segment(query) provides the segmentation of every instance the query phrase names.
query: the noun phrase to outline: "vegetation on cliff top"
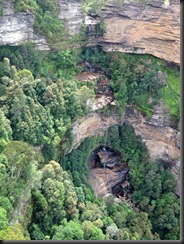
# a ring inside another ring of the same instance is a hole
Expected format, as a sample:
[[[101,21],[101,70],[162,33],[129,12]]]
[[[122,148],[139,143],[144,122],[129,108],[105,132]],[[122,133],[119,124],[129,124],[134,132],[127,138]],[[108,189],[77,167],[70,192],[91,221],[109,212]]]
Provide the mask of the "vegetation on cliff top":
[[[14,0],[14,7],[16,12],[26,12],[31,13],[35,15],[35,18],[34,27],[37,33],[44,34],[50,44],[55,44],[55,45],[64,40],[64,36],[66,38],[67,33],[65,28],[64,25],[65,25],[64,21],[58,19],[59,11],[59,7],[55,0],[25,0]]]
[[[84,0],[83,3],[83,10],[85,14],[94,15],[98,15],[101,10],[102,10],[104,6],[108,4],[112,4],[116,5],[120,7],[121,5],[122,7],[125,2],[127,3],[127,1],[123,0]],[[132,2],[145,3],[154,2],[151,0],[132,0]],[[164,0],[156,0],[159,2],[164,2]]]

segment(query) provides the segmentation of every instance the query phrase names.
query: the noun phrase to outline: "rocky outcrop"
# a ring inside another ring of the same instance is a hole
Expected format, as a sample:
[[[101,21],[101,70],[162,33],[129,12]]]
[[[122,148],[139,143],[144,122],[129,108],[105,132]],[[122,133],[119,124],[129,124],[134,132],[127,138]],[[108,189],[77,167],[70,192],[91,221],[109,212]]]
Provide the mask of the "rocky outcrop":
[[[136,134],[141,136],[147,147],[149,151],[152,160],[160,159],[171,164],[174,175],[177,181],[177,187],[176,194],[180,195],[180,141],[180,132],[172,127],[168,126],[169,121],[167,110],[162,103],[157,106],[156,105],[153,115],[150,119],[145,118],[140,112],[136,110],[131,107],[127,108],[125,114],[124,118],[124,122],[131,124],[134,128]]]
[[[100,145],[92,152],[88,159],[89,175],[89,180],[94,192],[95,196],[97,197],[101,197],[105,196],[110,193],[114,194],[118,193],[122,183],[125,183],[127,175],[129,171],[128,164],[126,163],[121,163],[121,156],[120,152],[109,147],[108,146]]]
[[[25,41],[29,40],[31,35],[33,35],[33,30],[34,16],[30,14],[24,13],[19,13],[21,14],[6,15],[1,18],[0,19],[0,45],[12,45],[16,44],[17,45]]]
[[[33,14],[27,13],[16,13],[14,12],[13,3],[10,1],[6,1],[8,2],[4,2],[3,14],[4,15],[0,17],[0,46],[7,45],[15,46],[18,45],[22,44],[24,42],[29,41],[36,44],[37,48],[43,50],[47,50],[50,48],[49,47],[44,36],[39,35],[34,32],[33,28],[35,17]]]
[[[82,23],[85,23],[87,28],[90,25],[96,25],[99,21],[104,20],[106,32],[103,37],[96,38],[92,44],[100,44],[105,51],[116,51],[132,53],[147,54],[151,54],[157,57],[179,64],[180,62],[180,5],[179,1],[167,0],[156,0],[152,1],[148,0],[142,1],[135,1],[131,0],[117,1],[113,0],[104,6],[98,15],[99,16],[87,16],[83,13],[82,6],[82,0],[57,0],[60,10],[59,19],[64,20],[70,36],[78,34],[81,28]],[[39,49],[45,50],[49,49],[45,38],[35,34],[33,31],[34,16],[27,13],[21,13],[15,14],[12,6],[12,2],[8,0],[4,4],[3,15],[0,19],[0,45],[18,45],[25,41],[30,41],[35,43]]]
[[[180,10],[179,1],[162,1],[124,1],[124,3],[118,6],[116,3],[107,4],[101,11],[100,15],[104,20],[106,28],[106,32],[102,40],[99,42],[105,51],[118,51],[127,53],[150,54],[165,60],[177,63],[178,65],[180,62]]]
[[[65,0],[57,0],[58,6],[59,4],[60,10],[59,19],[67,21],[66,22],[66,27],[68,30],[70,35],[73,35],[78,34],[81,28],[81,24],[83,23],[84,19],[84,14],[82,10],[82,1],[78,0],[69,0],[71,1]]]
[[[94,38],[90,45],[98,44],[101,45],[104,51],[118,51],[126,53],[151,54],[162,59],[180,64],[180,5],[179,1],[169,0],[156,0],[152,1],[148,0],[142,1],[125,0],[119,1],[113,0],[108,2],[97,15],[93,16],[85,15],[82,11],[82,1],[72,0],[68,1],[64,0],[58,0],[60,8],[60,13],[59,18],[66,21],[66,26],[71,36],[79,33],[82,23],[85,23],[88,30],[92,29],[99,22],[103,20],[105,24],[105,33],[103,38]]]
[[[103,197],[108,194],[110,193],[114,193],[112,191],[113,187],[114,187],[124,181],[128,172],[128,170],[126,169],[121,171],[121,172],[113,170],[106,168],[107,169],[99,168],[95,168],[90,171],[89,180],[90,183],[93,189],[94,193],[96,197]]]
[[[104,134],[107,129],[108,128],[115,125],[120,125],[122,122],[122,118],[114,116],[106,117],[104,117],[104,116],[94,112],[95,113],[90,113],[90,114],[84,117],[80,120],[77,120],[73,125],[73,136],[74,140],[73,143],[72,148],[77,148],[81,143],[84,140],[88,137],[94,136],[97,135],[104,135]]]
[[[139,111],[135,110],[131,107],[129,107],[126,111],[124,118],[124,122],[131,124],[134,128],[137,135],[140,135],[147,146],[149,150],[151,158],[152,159],[154,160],[159,158],[165,161],[173,160],[177,160],[180,159],[180,154],[179,143],[178,139],[180,138],[180,132],[177,130],[170,127],[164,123],[165,119],[168,115],[160,112],[160,114],[156,114],[157,110],[155,109],[156,110],[152,117],[153,118],[148,119],[142,115]]]

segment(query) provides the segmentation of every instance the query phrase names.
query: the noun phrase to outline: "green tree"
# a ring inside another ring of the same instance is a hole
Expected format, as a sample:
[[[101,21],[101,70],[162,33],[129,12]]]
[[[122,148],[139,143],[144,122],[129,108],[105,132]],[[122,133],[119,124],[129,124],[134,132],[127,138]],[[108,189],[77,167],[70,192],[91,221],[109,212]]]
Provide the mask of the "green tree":
[[[10,140],[12,139],[12,129],[10,125],[10,122],[6,117],[3,111],[0,108],[0,138],[4,140],[6,143]]]
[[[20,224],[16,224],[15,226],[8,226],[8,228],[6,230],[0,231],[0,239],[3,240],[26,240],[23,234],[22,228]]]
[[[0,231],[4,230],[8,227],[8,223],[7,219],[6,210],[4,208],[0,207]]]
[[[81,215],[81,221],[87,220],[92,221],[94,221],[100,218],[101,219],[103,214],[102,213],[98,206],[97,205],[93,203],[90,203],[86,205],[86,207]]]
[[[100,228],[99,228],[95,226],[93,226],[92,231],[92,232],[91,236],[89,240],[105,240],[105,236]]]
[[[32,149],[30,146],[23,142],[17,141],[10,141],[4,150],[3,152],[6,156],[8,161],[8,165],[7,166],[10,173],[12,179],[16,179],[20,177],[23,179],[27,180],[30,176],[30,172],[29,170],[30,168],[32,163],[34,163],[39,162],[36,160],[41,160],[41,158],[38,152],[32,150]]]
[[[118,229],[117,225],[114,223],[112,223],[112,224],[108,226],[106,230],[106,234],[107,238],[111,240],[115,238],[118,233],[119,230]]]
[[[180,238],[180,205],[179,207],[180,202],[179,200],[174,193],[170,192],[162,195],[162,197],[156,200],[156,205],[154,211],[151,215],[151,219],[153,224],[153,229],[160,235],[161,239],[166,239],[166,238],[174,240],[179,240]]]
[[[141,240],[153,240],[152,229],[152,225],[149,219],[148,218],[148,214],[144,212],[141,212],[135,215],[129,215],[128,220],[129,220],[128,225],[128,226],[132,233],[138,233],[138,236],[139,234]]]
[[[56,232],[52,238],[52,240],[82,240],[83,238],[84,233],[81,227],[80,223],[72,221],[67,222],[65,226],[60,225],[62,226],[57,227]]]
[[[30,230],[29,230],[31,234],[30,237],[31,235],[31,240],[44,240],[44,235],[42,231],[40,229],[38,225],[34,224],[32,226],[31,224]]]
[[[101,229],[94,225],[91,221],[87,220],[86,220],[82,222],[82,229],[84,232],[84,239],[87,240],[103,240],[105,239],[105,235],[103,233]]]

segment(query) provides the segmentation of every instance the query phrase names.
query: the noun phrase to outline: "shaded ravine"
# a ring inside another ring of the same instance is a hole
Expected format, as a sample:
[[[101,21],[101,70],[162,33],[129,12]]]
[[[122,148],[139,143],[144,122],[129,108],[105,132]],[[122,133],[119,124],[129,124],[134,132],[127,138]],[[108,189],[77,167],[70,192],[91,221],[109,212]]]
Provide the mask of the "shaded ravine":
[[[104,197],[109,194],[119,195],[120,188],[122,190],[121,184],[125,182],[128,174],[129,170],[127,163],[122,163],[121,160],[121,155],[118,151],[104,145],[101,145],[94,149],[88,159],[89,177],[89,181],[96,197]]]

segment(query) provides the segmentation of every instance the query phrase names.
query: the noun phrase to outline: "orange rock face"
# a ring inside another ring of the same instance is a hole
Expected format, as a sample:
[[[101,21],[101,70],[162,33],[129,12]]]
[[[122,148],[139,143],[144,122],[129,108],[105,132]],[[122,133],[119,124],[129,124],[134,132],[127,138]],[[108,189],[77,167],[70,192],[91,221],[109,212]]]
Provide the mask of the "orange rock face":
[[[180,64],[180,7],[179,2],[174,3],[173,1],[156,1],[143,3],[135,1],[129,1],[118,7],[117,5],[109,4],[102,10],[101,14],[104,18],[106,28],[106,32],[103,38],[102,45],[105,51],[116,51],[132,53],[147,54],[151,54],[162,59]]]

